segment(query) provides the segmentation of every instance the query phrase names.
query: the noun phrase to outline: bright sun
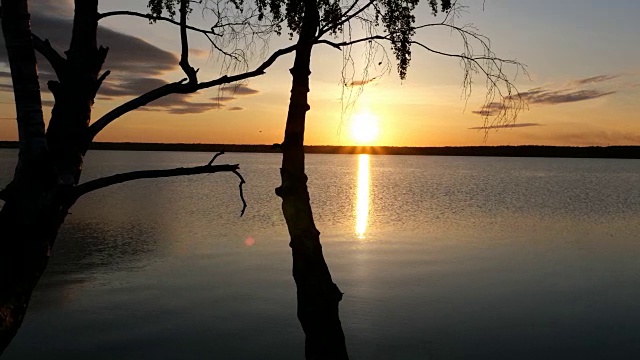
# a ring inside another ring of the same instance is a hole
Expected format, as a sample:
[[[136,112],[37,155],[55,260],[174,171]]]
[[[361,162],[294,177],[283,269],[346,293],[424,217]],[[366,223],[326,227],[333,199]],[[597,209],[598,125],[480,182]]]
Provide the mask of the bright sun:
[[[379,127],[379,119],[371,113],[363,112],[354,115],[351,120],[351,136],[353,140],[359,144],[368,144],[374,141],[378,138],[380,132]]]

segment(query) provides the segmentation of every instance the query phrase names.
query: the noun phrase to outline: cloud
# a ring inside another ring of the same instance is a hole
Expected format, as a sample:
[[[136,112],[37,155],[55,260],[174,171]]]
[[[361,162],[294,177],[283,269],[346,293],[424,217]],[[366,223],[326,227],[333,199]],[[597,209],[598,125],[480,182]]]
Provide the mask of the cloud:
[[[560,104],[567,103],[590,100],[614,94],[617,92],[615,91],[587,90],[550,90],[539,88],[537,89],[533,89],[520,94],[523,99],[530,104]]]
[[[217,96],[219,97],[215,97],[209,98],[212,100],[218,102],[226,102],[231,101],[236,99],[236,97],[230,96]]]
[[[253,95],[259,93],[259,91],[251,88],[246,85],[242,84],[239,84],[241,85],[237,85],[224,87],[220,90],[223,92],[239,96],[249,95]]]
[[[196,114],[203,113],[210,110],[216,109],[220,109],[226,105],[218,103],[202,103],[200,102],[196,103],[192,103],[186,102],[179,105],[171,107],[167,109],[162,109],[171,114],[181,115],[186,114]]]
[[[543,124],[537,123],[514,123],[514,124],[492,125],[488,126],[476,127],[468,128],[471,130],[482,130],[503,129],[520,128],[529,127],[533,127],[544,126]]]
[[[140,109],[144,111],[163,111],[168,113],[181,115],[186,114],[199,114],[211,110],[224,108],[227,105],[216,101],[205,102],[197,101],[190,101],[194,94],[172,94],[154,101]]]
[[[126,80],[116,83],[105,82],[99,92],[100,95],[109,97],[124,96],[136,96],[167,84],[167,82],[163,80],[154,78],[136,78],[131,80]]]
[[[32,14],[35,13],[47,14],[53,17],[73,17],[73,0],[40,0],[37,5],[31,5],[29,10],[30,10]]]
[[[231,107],[226,110],[231,111],[241,111],[245,109],[243,107],[235,106],[233,107]]]
[[[611,80],[620,76],[618,75],[600,75],[592,77],[576,80],[571,82],[568,88],[563,89],[543,88],[543,87],[531,89],[520,94],[507,97],[507,100],[523,101],[530,105],[557,105],[592,100],[616,94],[618,91],[614,90],[598,89],[589,86]],[[504,104],[499,102],[493,102],[484,106],[480,109],[471,113],[484,117],[489,117],[498,116],[500,113],[511,109]]]
[[[103,70],[112,70],[112,75],[106,79],[98,95],[107,98],[138,95],[162,85],[164,81],[157,79],[167,72],[178,68],[178,59],[177,55],[159,48],[137,37],[99,26],[97,35],[99,44],[110,48]],[[62,54],[69,46],[72,28],[73,1],[67,0],[41,0],[31,7],[33,33],[49,40],[54,48]],[[46,81],[56,79],[53,70],[45,59],[38,55],[39,74],[41,82],[41,89],[47,89]],[[8,72],[4,71],[0,73],[0,80],[6,84],[0,84],[0,91],[12,92]],[[0,35],[0,62],[7,64],[7,55],[3,37]]]
[[[161,49],[137,37],[99,26],[98,31],[98,43],[110,48],[103,70],[110,69],[114,74],[123,73],[132,73],[139,77],[156,76],[177,68],[179,59],[176,54]],[[61,53],[68,48],[72,29],[72,18],[61,18],[56,12],[42,12],[51,7],[51,1],[45,1],[41,3],[50,5],[43,7],[39,4],[32,7],[32,15],[33,33],[49,40],[53,47]],[[3,37],[0,37],[0,61],[6,63],[7,55]],[[39,63],[42,73],[53,73],[47,62],[40,58]]]
[[[99,44],[110,49],[102,70],[111,70],[112,74],[104,82],[98,94],[98,100],[114,100],[138,96],[168,83],[160,78],[166,73],[178,69],[178,56],[149,43],[138,37],[100,26],[97,35]],[[33,33],[49,40],[54,48],[62,54],[68,48],[72,30],[73,0],[41,0],[31,8]],[[140,109],[144,111],[165,111],[171,114],[198,114],[209,110],[225,108],[225,103],[234,100],[236,95],[252,95],[259,92],[245,85],[240,85],[224,89],[225,95],[209,99],[212,101],[194,101],[194,94],[173,94],[155,101]],[[41,83],[41,88],[46,89],[46,81],[56,78],[53,70],[45,59],[38,55],[39,72]],[[0,91],[13,92],[9,72],[0,70]],[[3,37],[0,35],[0,62],[7,64],[7,56]],[[52,101],[42,101],[45,106],[52,105]],[[200,54],[196,49],[193,54]]]
[[[597,83],[609,81],[619,77],[619,75],[598,75],[600,76],[596,76],[577,80],[573,81],[572,84],[577,85],[583,85]]]
[[[500,112],[504,110],[504,105],[501,103],[496,102],[492,102],[482,107],[480,110],[472,111],[473,114],[476,114],[485,117],[490,117],[498,115]]]
[[[377,78],[375,77],[370,79],[355,80],[345,86],[349,87],[362,86],[363,86],[368,84],[376,80]]]

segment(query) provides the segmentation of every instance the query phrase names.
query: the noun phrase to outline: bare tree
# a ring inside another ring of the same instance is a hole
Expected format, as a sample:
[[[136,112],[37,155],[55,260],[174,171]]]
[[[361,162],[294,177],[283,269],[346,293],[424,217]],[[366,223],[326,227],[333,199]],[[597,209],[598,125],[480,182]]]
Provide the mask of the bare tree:
[[[186,0],[152,0],[149,5],[151,13],[146,14],[124,11],[100,14],[98,10],[98,0],[75,0],[75,11],[70,47],[63,55],[57,52],[49,42],[31,33],[27,0],[2,0],[2,26],[8,53],[15,93],[20,147],[18,163],[13,180],[0,193],[0,198],[5,202],[0,213],[0,353],[6,348],[23,322],[31,294],[46,266],[59,229],[73,204],[84,194],[112,185],[133,180],[224,172],[234,173],[240,179],[240,194],[243,204],[242,214],[246,205],[241,191],[244,180],[238,170],[240,166],[231,164],[214,165],[213,160],[200,167],[139,171],[114,175],[80,184],[83,160],[91,142],[100,131],[123,115],[170,94],[186,94],[259,76],[281,56],[294,50],[293,46],[275,51],[254,69],[248,69],[247,50],[239,47],[244,39],[248,45],[252,43],[252,36],[264,39],[279,26],[258,19],[256,13],[239,4],[222,2],[211,11],[216,25],[207,30],[190,25],[187,21],[193,2]],[[164,21],[178,26],[181,44],[180,66],[185,74],[184,79],[166,84],[128,101],[92,122],[92,108],[97,93],[110,72],[101,70],[110,48],[98,46],[96,37],[99,19],[117,15],[139,16],[154,21]],[[197,32],[211,39],[212,50],[221,53],[225,62],[223,68],[229,71],[218,78],[200,81],[197,70],[190,66],[188,32]],[[34,49],[42,54],[54,70],[58,80],[47,83],[55,101],[49,125],[45,132]],[[179,20],[163,16],[163,11],[172,9],[174,4],[179,5]],[[234,71],[233,64],[239,63],[244,67],[241,72]]]

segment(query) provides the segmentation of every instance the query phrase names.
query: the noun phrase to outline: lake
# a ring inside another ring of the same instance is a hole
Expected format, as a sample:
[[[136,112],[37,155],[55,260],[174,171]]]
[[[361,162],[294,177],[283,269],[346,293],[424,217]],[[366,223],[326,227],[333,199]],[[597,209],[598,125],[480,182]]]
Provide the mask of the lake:
[[[640,160],[389,156],[377,155],[307,155],[309,183],[314,213],[333,278],[345,294],[340,310],[350,356],[355,359],[640,359]],[[25,323],[2,359],[303,359],[304,337],[296,317],[295,286],[292,278],[289,239],[274,188],[279,185],[280,154],[229,154],[219,157],[217,163],[239,163],[246,182],[245,193],[249,208],[242,218],[237,179],[230,173],[130,182],[89,194],[74,206],[58,238],[49,267],[35,291]],[[209,161],[211,153],[93,151],[87,156],[84,180],[123,171],[203,165]],[[12,174],[16,155],[15,150],[0,150],[0,179],[4,185]]]

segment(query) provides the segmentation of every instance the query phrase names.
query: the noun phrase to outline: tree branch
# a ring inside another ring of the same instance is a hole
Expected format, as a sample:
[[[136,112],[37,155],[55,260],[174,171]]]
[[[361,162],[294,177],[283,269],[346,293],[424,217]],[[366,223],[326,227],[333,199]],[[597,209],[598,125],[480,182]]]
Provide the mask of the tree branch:
[[[347,14],[356,7],[357,1],[355,1],[351,6],[342,16],[347,15],[347,16],[338,22],[334,24],[329,24],[325,27],[321,28],[317,36],[320,37],[333,30],[333,29],[337,29],[359,15],[370,6],[374,4],[375,0],[370,0],[369,2],[360,8],[352,14],[348,15]]]
[[[41,39],[36,35],[32,33],[32,37],[34,49],[44,56],[51,65],[56,73],[59,79],[60,79],[63,74],[65,65],[67,60],[56,51],[51,45],[48,39]]]
[[[98,16],[98,21],[108,17],[124,15],[138,17],[147,19],[151,21],[164,21],[176,25],[180,26],[181,24],[177,21],[168,17],[156,16],[149,14],[145,14],[137,12],[131,11],[111,11],[113,12],[99,13]],[[205,34],[220,36],[213,29],[209,30],[196,27],[190,25],[186,25],[186,28],[193,31]]]
[[[129,112],[146,105],[155,100],[171,94],[183,94],[192,93],[202,89],[214,87],[219,85],[231,83],[262,75],[264,74],[266,69],[270,67],[279,57],[292,52],[296,49],[297,45],[293,45],[286,48],[280,49],[274,53],[258,67],[252,71],[230,76],[226,75],[210,81],[198,83],[185,83],[186,79],[176,82],[167,84],[150,91],[117,107],[106,114],[96,121],[89,127],[86,142],[90,143],[98,133],[111,123],[123,115]]]
[[[218,157],[225,154],[225,152],[223,151],[219,151],[221,152],[216,153],[213,157],[209,162],[207,165],[210,166],[213,164]]]
[[[352,45],[359,43],[364,42],[375,40],[385,40],[390,41],[389,36],[375,35],[358,39],[349,41],[341,42],[338,43],[323,39],[316,40],[315,44],[323,44],[328,45],[337,49],[340,49],[347,46]]]
[[[208,165],[186,168],[180,168],[156,170],[144,170],[117,174],[89,181],[79,185],[73,189],[71,197],[72,202],[76,200],[87,193],[114,185],[135,180],[161,178],[205,174],[209,174],[221,172],[231,172],[239,178],[240,182],[239,187],[240,195],[243,205],[241,216],[243,215],[247,207],[243,191],[243,186],[246,182],[238,170],[240,165],[234,164],[225,164],[223,165]]]

